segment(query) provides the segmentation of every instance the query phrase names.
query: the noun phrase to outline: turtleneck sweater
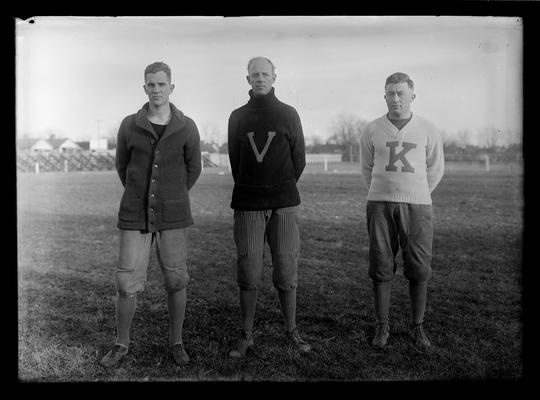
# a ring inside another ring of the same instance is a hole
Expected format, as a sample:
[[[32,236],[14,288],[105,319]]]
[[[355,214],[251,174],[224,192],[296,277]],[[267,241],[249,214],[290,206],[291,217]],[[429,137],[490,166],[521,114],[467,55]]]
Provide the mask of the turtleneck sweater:
[[[232,112],[228,124],[228,146],[231,169],[234,182],[231,204],[231,208],[239,210],[265,210],[300,205],[300,198],[297,183],[305,167],[305,146],[300,117],[294,108],[278,100],[273,87],[267,95],[255,96],[251,89],[248,103]]]

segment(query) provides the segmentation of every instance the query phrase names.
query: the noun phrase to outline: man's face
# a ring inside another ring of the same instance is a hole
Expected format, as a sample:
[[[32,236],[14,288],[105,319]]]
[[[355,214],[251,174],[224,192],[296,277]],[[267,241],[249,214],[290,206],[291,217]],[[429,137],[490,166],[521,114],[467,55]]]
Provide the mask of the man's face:
[[[249,74],[246,79],[251,86],[254,95],[265,95],[269,93],[276,78],[276,76],[273,72],[271,64],[267,61],[263,59],[255,59],[251,64],[249,68]]]
[[[400,83],[394,83],[388,84],[385,88],[385,93],[384,98],[385,98],[390,116],[396,118],[405,118],[409,116],[410,112],[410,104],[414,100],[415,96],[412,90],[405,81]]]
[[[170,83],[166,73],[163,71],[159,71],[155,73],[150,73],[146,74],[144,89],[149,98],[149,102],[153,105],[160,106],[169,102],[169,97],[172,92],[174,88],[174,85]]]

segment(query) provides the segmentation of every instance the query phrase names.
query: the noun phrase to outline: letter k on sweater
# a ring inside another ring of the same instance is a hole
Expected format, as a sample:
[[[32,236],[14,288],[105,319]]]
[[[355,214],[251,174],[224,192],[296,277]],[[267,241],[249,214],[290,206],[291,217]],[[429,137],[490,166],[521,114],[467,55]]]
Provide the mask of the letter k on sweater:
[[[400,130],[392,124],[386,114],[367,125],[361,138],[361,170],[364,181],[369,190],[367,200],[398,202],[414,204],[432,204],[431,193],[441,180],[444,173],[444,159],[442,139],[437,129],[432,123],[414,113],[408,123]]]

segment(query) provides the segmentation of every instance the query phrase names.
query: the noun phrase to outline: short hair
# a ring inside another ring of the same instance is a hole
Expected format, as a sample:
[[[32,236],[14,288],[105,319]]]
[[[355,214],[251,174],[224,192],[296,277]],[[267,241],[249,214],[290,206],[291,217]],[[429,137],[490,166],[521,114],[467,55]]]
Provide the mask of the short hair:
[[[385,85],[385,89],[388,84],[394,84],[406,82],[408,84],[409,88],[414,89],[414,83],[406,73],[398,72],[391,74],[386,80]]]
[[[250,59],[247,66],[248,73],[249,75],[249,69],[252,63],[257,60],[260,59],[266,60],[271,66],[272,68],[272,73],[275,73],[275,67],[271,60],[265,57],[259,56],[258,56]]]
[[[171,70],[169,66],[163,62],[159,61],[161,62],[155,62],[147,66],[144,71],[144,79],[146,82],[146,75],[150,73],[156,73],[160,71],[161,71],[165,72],[170,83],[171,81]]]

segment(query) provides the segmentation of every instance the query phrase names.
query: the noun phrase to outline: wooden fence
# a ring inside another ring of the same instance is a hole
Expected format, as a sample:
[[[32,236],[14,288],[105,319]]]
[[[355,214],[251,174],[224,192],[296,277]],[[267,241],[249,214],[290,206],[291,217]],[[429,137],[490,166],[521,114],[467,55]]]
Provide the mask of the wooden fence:
[[[51,152],[41,153],[28,153],[18,152],[16,158],[17,172],[33,172],[37,173],[48,172],[62,172],[85,171],[100,171],[115,170],[115,155],[107,152],[99,152],[85,151],[69,153]],[[208,157],[203,154],[202,159],[203,167],[214,167],[217,165]]]

